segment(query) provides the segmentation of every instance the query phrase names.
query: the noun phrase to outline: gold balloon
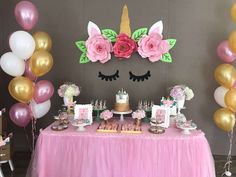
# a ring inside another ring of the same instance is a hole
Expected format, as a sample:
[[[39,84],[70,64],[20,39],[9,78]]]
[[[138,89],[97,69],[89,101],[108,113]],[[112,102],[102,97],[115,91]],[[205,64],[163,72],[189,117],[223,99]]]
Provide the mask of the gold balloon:
[[[235,116],[233,112],[226,108],[220,108],[222,109],[218,109],[214,114],[214,117],[213,118],[216,125],[221,129],[227,132],[231,131],[234,127],[235,123]]]
[[[232,32],[231,33],[228,40],[228,44],[230,49],[235,53],[236,51],[236,30],[235,30]]]
[[[38,77],[43,75],[50,71],[53,65],[53,59],[50,53],[45,50],[38,50],[37,52],[36,50],[30,59],[30,66],[31,70],[34,74],[34,75]]]
[[[231,17],[234,22],[236,22],[236,3],[234,4],[233,5],[231,9],[231,13],[230,11],[231,14]]]
[[[214,75],[217,82],[221,85],[227,88],[232,88],[236,80],[236,72],[233,66],[229,64],[222,64],[218,66],[217,67],[214,72]]]
[[[9,84],[8,87],[9,92],[12,97],[20,102],[24,103],[28,103],[33,97],[34,91],[34,85],[32,81],[26,77],[19,76],[12,79]]]
[[[40,31],[35,33],[34,32],[33,37],[34,39],[36,44],[36,48],[34,49],[38,50],[41,49],[45,50],[50,51],[50,50],[52,46],[52,42],[51,38],[48,33]]]
[[[226,93],[225,98],[225,102],[227,106],[231,111],[236,112],[236,89],[231,89]]]

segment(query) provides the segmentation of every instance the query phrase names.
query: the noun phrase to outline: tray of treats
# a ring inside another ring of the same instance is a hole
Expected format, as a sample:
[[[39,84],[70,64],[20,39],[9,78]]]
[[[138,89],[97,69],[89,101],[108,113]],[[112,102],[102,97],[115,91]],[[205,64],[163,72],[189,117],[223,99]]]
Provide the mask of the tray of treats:
[[[115,122],[101,122],[98,127],[96,131],[98,132],[109,133],[117,133],[119,129],[119,124]]]
[[[53,130],[56,131],[60,131],[64,130],[68,128],[68,124],[66,124],[57,122],[55,123],[51,126],[52,131]]]
[[[121,133],[127,133],[134,134],[138,134],[142,133],[142,130],[140,125],[135,125],[137,124],[128,123],[130,124],[122,124],[121,129]]]

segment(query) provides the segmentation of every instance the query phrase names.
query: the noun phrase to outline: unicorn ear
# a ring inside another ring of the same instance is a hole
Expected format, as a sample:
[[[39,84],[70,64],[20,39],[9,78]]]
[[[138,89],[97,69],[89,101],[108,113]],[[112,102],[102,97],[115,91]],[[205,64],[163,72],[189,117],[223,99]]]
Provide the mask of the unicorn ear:
[[[149,30],[149,34],[153,33],[157,33],[162,34],[163,28],[163,22],[161,21],[159,21],[157,22],[151,26],[151,28]]]
[[[88,27],[88,33],[89,37],[91,37],[97,34],[101,34],[101,31],[98,26],[94,23],[90,21],[89,20]]]

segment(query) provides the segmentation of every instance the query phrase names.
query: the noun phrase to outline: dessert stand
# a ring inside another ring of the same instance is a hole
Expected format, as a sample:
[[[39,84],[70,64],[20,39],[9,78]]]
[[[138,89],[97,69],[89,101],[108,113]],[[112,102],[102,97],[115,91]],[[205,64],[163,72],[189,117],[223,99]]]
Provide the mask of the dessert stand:
[[[59,112],[61,113],[57,116],[54,116],[54,119],[57,121],[53,123],[51,127],[52,130],[56,131],[60,131],[64,130],[68,128],[69,121],[68,118],[68,114],[65,112]]]
[[[96,116],[95,119],[96,121],[100,121],[101,120],[100,117],[100,113],[106,109],[94,109],[92,110],[96,112]]]
[[[75,130],[81,132],[85,131],[85,126],[87,125],[83,122],[81,122],[79,123],[78,121],[75,121],[71,122],[72,125],[78,128]]]
[[[112,109],[112,113],[120,115],[120,121],[124,121],[124,115],[127,115],[132,113],[132,110],[127,111],[125,112],[121,112],[113,110]]]
[[[99,99],[95,100],[97,101],[91,100],[91,104],[93,105],[93,111],[96,112],[96,116],[95,119],[96,121],[100,121],[101,120],[100,117],[100,113],[105,110],[107,109],[106,102],[106,100],[97,100]]]
[[[142,110],[146,111],[144,112],[146,113],[144,119],[143,117],[143,121],[149,123],[151,118],[152,107],[154,104],[154,102],[152,101],[148,101],[146,100],[142,101],[142,100],[138,102],[138,108],[136,109]]]
[[[158,120],[157,118],[152,118],[150,119],[151,127],[150,126],[149,131],[150,133],[159,134],[165,133],[165,128],[164,128],[160,125],[164,122]]]
[[[145,110],[144,110],[146,114],[146,116],[144,118],[144,122],[145,122],[149,123],[151,118],[151,116],[147,116],[151,114],[152,110],[151,109],[147,109]]]
[[[197,126],[195,123],[191,123],[191,125],[186,126],[186,123],[177,123],[176,126],[182,130],[182,134],[188,135],[192,133],[189,131],[194,130],[198,127]]]

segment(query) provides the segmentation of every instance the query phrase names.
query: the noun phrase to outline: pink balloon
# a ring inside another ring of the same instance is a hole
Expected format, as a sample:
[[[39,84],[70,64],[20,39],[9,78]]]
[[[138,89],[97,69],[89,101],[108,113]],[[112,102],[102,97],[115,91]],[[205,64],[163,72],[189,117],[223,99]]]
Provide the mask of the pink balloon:
[[[21,26],[22,28],[26,30],[30,30],[34,27],[38,20],[38,11],[34,4],[29,1],[21,1],[16,5],[15,10],[15,16],[17,21]]]
[[[14,104],[10,109],[9,114],[11,120],[17,125],[21,127],[26,127],[28,125],[32,118],[32,115],[30,109],[28,105],[24,103],[18,103]]]
[[[236,58],[236,53],[232,52],[228,45],[228,41],[224,41],[220,43],[217,48],[217,53],[220,59],[225,62],[229,63],[233,62]]]
[[[34,97],[34,99],[37,104],[42,103],[48,100],[53,96],[54,90],[53,84],[49,81],[45,80],[40,80],[42,81],[37,82],[35,86]]]
[[[29,66],[29,62],[30,62],[28,59],[25,63],[25,71],[24,76],[28,77],[30,80],[35,81],[37,78],[32,72]]]

